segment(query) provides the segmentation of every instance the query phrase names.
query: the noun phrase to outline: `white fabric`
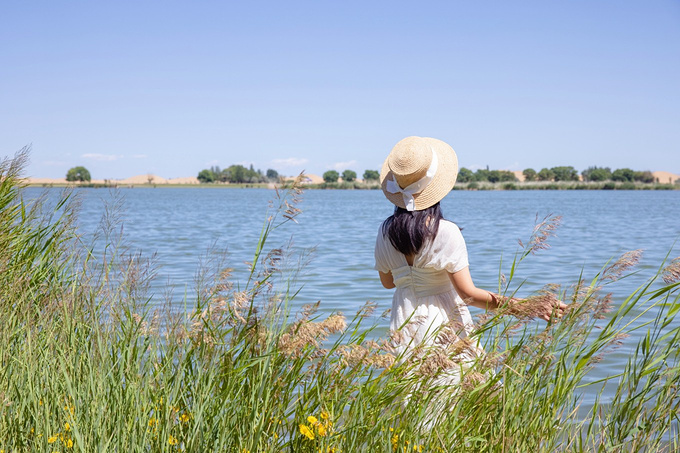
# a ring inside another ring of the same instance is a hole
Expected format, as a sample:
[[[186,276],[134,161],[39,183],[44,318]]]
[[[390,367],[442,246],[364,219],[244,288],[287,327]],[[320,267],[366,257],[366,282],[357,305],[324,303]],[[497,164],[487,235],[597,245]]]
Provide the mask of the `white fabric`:
[[[387,191],[394,194],[401,192],[404,200],[406,211],[415,211],[415,201],[413,195],[423,191],[433,178],[437,171],[438,163],[437,153],[432,149],[432,158],[431,163],[425,175],[419,180],[411,184],[405,188],[400,187],[393,174],[392,179],[388,179],[385,187]]]
[[[393,247],[389,239],[379,231],[375,248],[375,269],[384,273],[391,272],[396,286],[392,306],[390,326],[392,330],[401,329],[408,321],[423,320],[401,330],[406,336],[406,341],[397,348],[402,353],[409,345],[409,341],[411,347],[424,341],[429,344],[434,341],[430,334],[446,323],[453,322],[462,326],[457,331],[459,338],[465,338],[472,334],[473,322],[467,306],[456,292],[447,273],[454,273],[468,267],[468,257],[464,239],[458,227],[450,221],[442,220],[439,225],[438,235],[432,240],[426,243],[414,257],[413,266],[409,266],[404,255]]]

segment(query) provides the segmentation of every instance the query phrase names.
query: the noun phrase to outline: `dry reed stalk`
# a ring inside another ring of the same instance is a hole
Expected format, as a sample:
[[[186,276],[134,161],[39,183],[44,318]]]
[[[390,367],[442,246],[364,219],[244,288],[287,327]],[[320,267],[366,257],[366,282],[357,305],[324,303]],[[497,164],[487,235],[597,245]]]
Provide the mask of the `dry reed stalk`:
[[[330,316],[324,320],[318,323],[303,319],[292,324],[280,337],[278,341],[278,348],[284,354],[295,357],[302,357],[306,354],[305,350],[311,347],[315,349],[319,347],[320,342],[324,341],[330,335],[344,331],[347,325],[345,318],[342,314],[338,313]]]
[[[680,281],[680,257],[676,257],[668,266],[664,268],[662,278],[665,283],[670,284]]]
[[[394,364],[395,358],[393,354],[389,353],[381,353],[383,346],[373,341],[369,341],[365,345],[353,343],[345,346],[341,346],[338,350],[341,360],[341,364],[346,367],[355,367],[359,365],[370,366],[381,368],[389,368]]]
[[[623,273],[627,272],[630,269],[637,265],[642,255],[642,250],[638,249],[624,253],[617,261],[605,268],[602,274],[602,280],[608,280],[615,281],[619,279]]]
[[[364,319],[372,315],[375,311],[377,307],[377,303],[372,301],[367,301],[357,312],[357,317],[361,319]]]
[[[537,224],[535,226],[529,242],[526,246],[521,240],[518,240],[519,245],[526,250],[525,255],[530,253],[534,254],[538,251],[547,249],[550,247],[547,241],[550,236],[556,236],[555,232],[561,223],[562,216],[554,216],[550,213],[540,222],[538,222],[538,215],[536,219]]]

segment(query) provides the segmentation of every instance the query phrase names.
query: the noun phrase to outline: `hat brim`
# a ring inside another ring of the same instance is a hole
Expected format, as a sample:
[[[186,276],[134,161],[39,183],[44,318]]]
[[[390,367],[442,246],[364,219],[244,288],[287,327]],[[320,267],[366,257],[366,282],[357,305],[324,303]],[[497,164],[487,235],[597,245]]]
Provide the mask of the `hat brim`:
[[[420,138],[425,141],[438,156],[437,170],[433,178],[423,191],[413,195],[415,206],[415,210],[420,210],[427,209],[443,199],[453,188],[458,174],[458,161],[456,153],[451,146],[440,140],[427,137]],[[388,165],[388,159],[386,159],[381,170],[380,181],[383,192],[388,200],[397,206],[405,209],[406,205],[401,193],[391,193],[386,190],[387,181],[393,177]]]

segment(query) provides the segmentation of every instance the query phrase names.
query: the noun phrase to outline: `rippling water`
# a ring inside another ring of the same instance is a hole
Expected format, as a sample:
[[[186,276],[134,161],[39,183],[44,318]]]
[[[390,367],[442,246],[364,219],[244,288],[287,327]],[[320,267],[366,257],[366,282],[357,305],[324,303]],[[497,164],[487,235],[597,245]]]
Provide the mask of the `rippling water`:
[[[527,240],[537,219],[553,213],[564,217],[556,237],[550,239],[551,248],[524,260],[515,281],[527,280],[519,295],[525,296],[549,283],[572,285],[582,273],[589,279],[611,258],[633,249],[644,249],[643,259],[637,275],[620,281],[613,287],[615,301],[626,296],[653,274],[680,235],[680,191],[454,191],[441,202],[445,216],[462,227],[468,248],[471,272],[477,286],[492,290],[497,288],[501,258],[503,262],[502,271],[507,273],[519,239]],[[191,290],[200,257],[213,245],[227,249],[230,267],[244,269],[243,262],[251,260],[273,191],[256,189],[137,188],[117,190],[125,201],[123,212],[125,235],[132,245],[148,254],[157,253],[161,267],[155,289],[159,300],[169,281],[180,297]],[[299,224],[289,223],[274,236],[269,245],[276,248],[291,239],[297,250],[315,247],[312,261],[306,266],[299,281],[304,287],[296,301],[296,306],[320,300],[322,310],[353,313],[368,300],[377,301],[380,312],[390,307],[392,291],[382,288],[373,267],[373,246],[379,225],[393,210],[380,191],[309,191],[304,193]],[[106,190],[83,189],[77,191],[82,200],[80,227],[83,234],[92,234],[113,194]],[[625,366],[627,349],[622,348],[607,356],[592,376],[593,380],[611,374]],[[27,188],[25,196],[36,197],[43,189]],[[50,189],[50,197],[56,197],[57,189]],[[236,274],[242,280],[243,271]],[[679,255],[676,249],[671,257]]]

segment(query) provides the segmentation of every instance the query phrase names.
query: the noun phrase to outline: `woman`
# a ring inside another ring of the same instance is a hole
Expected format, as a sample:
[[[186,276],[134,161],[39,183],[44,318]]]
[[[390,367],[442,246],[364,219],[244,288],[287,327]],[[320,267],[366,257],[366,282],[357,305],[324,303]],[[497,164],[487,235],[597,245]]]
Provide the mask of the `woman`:
[[[448,144],[433,138],[407,137],[396,144],[383,165],[380,179],[385,197],[396,206],[394,214],[383,222],[377,237],[375,251],[376,269],[385,288],[395,288],[391,314],[391,329],[402,333],[396,348],[401,352],[423,343],[436,344],[437,335],[446,326],[452,326],[457,337],[464,340],[473,332],[473,323],[467,305],[493,310],[504,303],[505,299],[497,294],[476,287],[469,272],[467,250],[459,228],[453,222],[443,219],[439,203],[453,188],[458,172],[457,155]],[[554,309],[559,317],[566,306],[560,302]],[[547,315],[543,318],[549,320],[551,316]]]

